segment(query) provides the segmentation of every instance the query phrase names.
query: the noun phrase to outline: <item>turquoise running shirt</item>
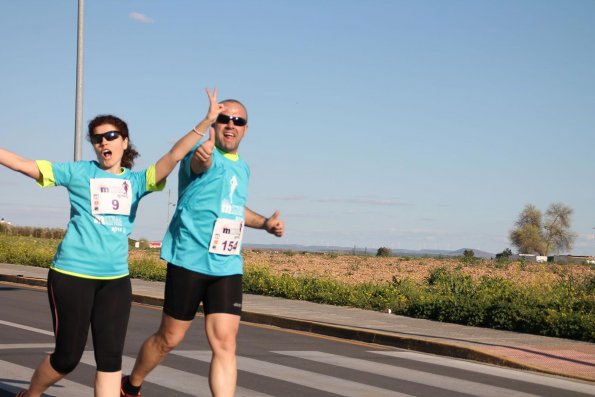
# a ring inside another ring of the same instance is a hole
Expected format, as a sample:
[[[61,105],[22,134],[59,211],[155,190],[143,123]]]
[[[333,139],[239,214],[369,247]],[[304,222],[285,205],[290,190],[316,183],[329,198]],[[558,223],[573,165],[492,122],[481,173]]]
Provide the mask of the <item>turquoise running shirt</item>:
[[[212,246],[214,230],[217,220],[231,220],[243,227],[250,171],[247,163],[236,155],[214,150],[211,167],[203,173],[198,175],[194,174],[190,167],[192,157],[194,153],[194,149],[181,161],[179,171],[178,204],[162,243],[161,258],[168,262],[195,272],[216,276],[243,274],[243,263],[241,255],[241,239],[231,254],[223,254],[208,252]]]
[[[59,272],[87,278],[108,279],[123,277],[129,274],[128,263],[128,238],[131,232],[140,199],[150,192],[164,190],[165,180],[157,186],[155,182],[155,165],[137,173],[123,167],[120,174],[115,174],[104,171],[96,161],[83,161],[63,163],[53,163],[38,159],[37,164],[41,174],[38,184],[43,187],[54,186],[65,186],[68,192],[71,206],[70,217],[65,236],[58,248],[52,263],[52,268]]]

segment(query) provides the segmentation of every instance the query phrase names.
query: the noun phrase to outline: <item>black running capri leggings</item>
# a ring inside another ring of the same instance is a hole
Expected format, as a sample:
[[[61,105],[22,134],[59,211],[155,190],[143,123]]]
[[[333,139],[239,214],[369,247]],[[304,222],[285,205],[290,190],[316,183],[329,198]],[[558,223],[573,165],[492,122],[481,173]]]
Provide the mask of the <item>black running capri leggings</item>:
[[[48,296],[52,314],[56,347],[50,358],[50,363],[57,372],[64,374],[71,372],[78,364],[85,348],[90,324],[92,330],[93,344],[97,370],[104,372],[116,372],[121,370],[122,356],[131,305],[131,285],[129,276],[108,280],[88,279],[64,274],[54,270],[50,270],[48,276]]]

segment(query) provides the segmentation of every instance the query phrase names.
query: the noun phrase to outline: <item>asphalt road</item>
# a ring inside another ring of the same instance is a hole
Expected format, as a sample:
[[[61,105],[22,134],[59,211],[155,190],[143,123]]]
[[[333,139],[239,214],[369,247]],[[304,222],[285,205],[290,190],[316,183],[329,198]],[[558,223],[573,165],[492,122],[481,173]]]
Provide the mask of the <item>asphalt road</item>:
[[[312,397],[345,396],[414,396],[418,397],[507,396],[520,396],[583,397],[595,395],[595,386],[583,382],[519,371],[370,344],[356,343],[310,334],[251,324],[241,323],[238,351],[238,396],[305,396]],[[45,353],[52,350],[51,316],[49,310],[45,290],[0,283],[0,396],[11,396],[22,387],[26,386],[35,367]],[[198,315],[183,344],[151,374],[143,387],[143,396],[209,396],[207,377],[210,354],[203,330],[203,318]],[[144,339],[157,328],[161,314],[160,308],[133,305],[124,355],[124,371],[129,372],[137,352]],[[90,340],[81,363],[74,372],[47,392],[47,396],[92,396],[94,365],[92,346]]]

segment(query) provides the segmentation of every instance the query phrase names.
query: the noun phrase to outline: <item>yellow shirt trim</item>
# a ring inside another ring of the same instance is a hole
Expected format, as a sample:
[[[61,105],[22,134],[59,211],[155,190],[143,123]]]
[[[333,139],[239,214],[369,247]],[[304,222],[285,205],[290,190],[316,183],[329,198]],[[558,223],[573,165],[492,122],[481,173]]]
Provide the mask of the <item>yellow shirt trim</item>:
[[[240,157],[239,154],[235,153],[236,154],[230,153],[228,153],[218,148],[216,148],[223,156],[230,160],[234,161],[238,161]]]
[[[149,191],[162,191],[164,188],[166,184],[166,178],[165,178],[158,184],[156,184],[156,169],[155,164],[152,164],[146,171],[146,189]]]
[[[55,186],[55,181],[51,162],[46,160],[37,160],[35,161],[40,172],[40,177],[37,181],[38,185],[42,187],[46,187]]]
[[[50,268],[51,269],[60,273],[64,274],[81,278],[99,280],[112,280],[121,278],[126,277],[130,274],[128,273],[123,275],[115,276],[108,276],[104,277],[98,276],[91,276],[74,272],[64,271],[66,270],[59,269],[52,265]]]

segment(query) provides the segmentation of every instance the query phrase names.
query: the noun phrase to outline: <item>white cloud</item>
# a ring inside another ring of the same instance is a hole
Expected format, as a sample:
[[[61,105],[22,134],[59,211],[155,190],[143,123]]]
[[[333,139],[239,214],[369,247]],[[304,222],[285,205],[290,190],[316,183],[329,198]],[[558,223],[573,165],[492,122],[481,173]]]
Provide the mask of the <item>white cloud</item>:
[[[133,12],[129,14],[129,16],[130,18],[137,21],[148,24],[154,23],[154,20],[151,18],[143,14],[137,12]]]

